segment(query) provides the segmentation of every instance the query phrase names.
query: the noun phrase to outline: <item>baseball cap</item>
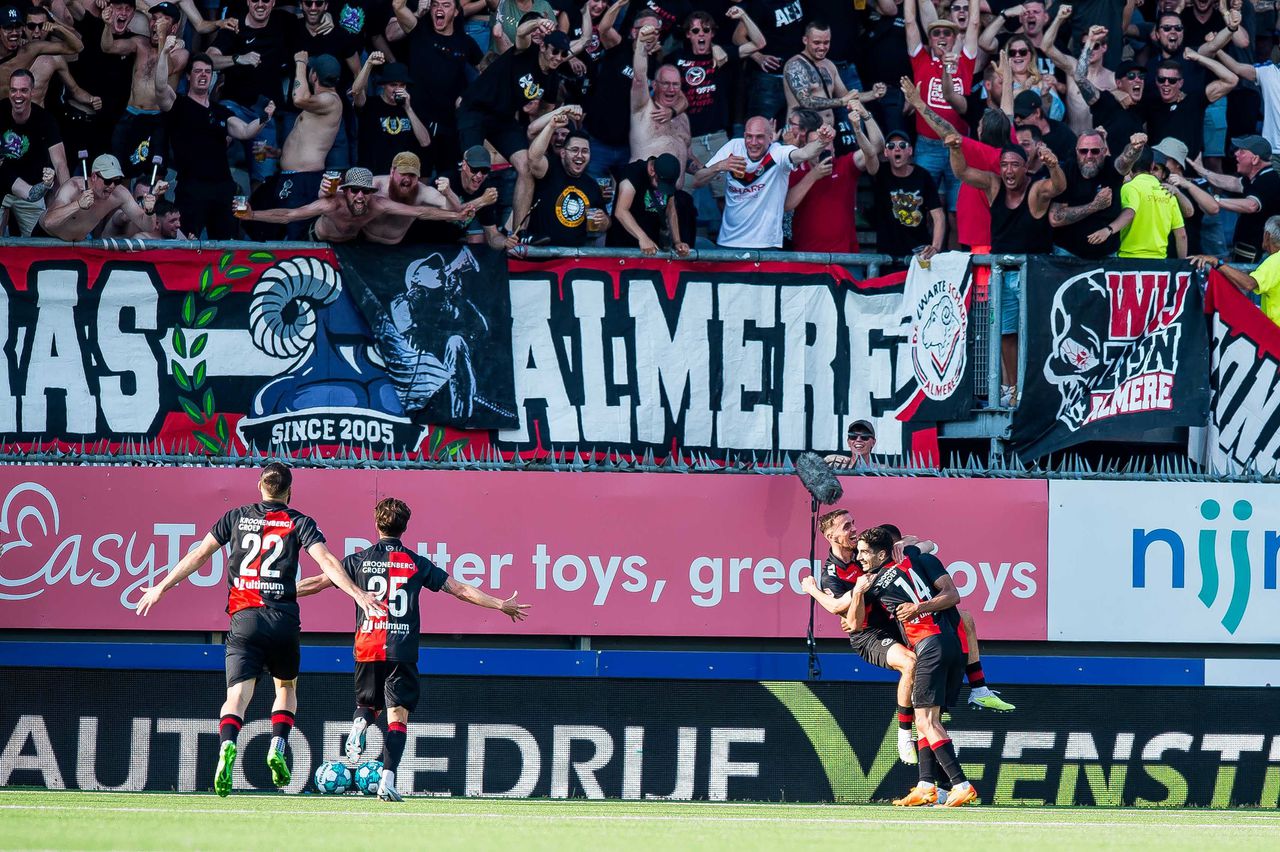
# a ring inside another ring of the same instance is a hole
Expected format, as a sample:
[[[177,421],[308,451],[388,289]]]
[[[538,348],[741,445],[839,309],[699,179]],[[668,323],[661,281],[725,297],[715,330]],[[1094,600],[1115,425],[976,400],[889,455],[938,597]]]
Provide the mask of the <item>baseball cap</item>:
[[[676,190],[676,183],[680,176],[680,164],[676,157],[669,153],[664,153],[653,159],[654,174],[656,181],[656,187],[659,192],[665,195],[673,195]]]
[[[1122,61],[1115,70],[1115,76],[1118,78],[1124,77],[1128,72],[1135,70],[1144,70],[1143,66],[1131,59],[1127,59]]]
[[[308,70],[316,72],[318,81],[321,85],[330,86],[334,85],[338,82],[340,75],[340,67],[338,61],[330,55],[323,54],[309,59]]]
[[[568,37],[563,31],[556,30],[544,37],[543,44],[552,47],[568,52],[571,48],[571,43]]]
[[[99,175],[104,178],[110,179],[123,177],[123,172],[119,160],[114,156],[110,154],[101,154],[93,162],[91,172]]]
[[[403,83],[407,83],[410,78],[409,72],[405,64],[398,62],[392,62],[384,65],[380,68],[376,78],[376,84],[383,84],[395,82]]]
[[[419,157],[411,152],[406,151],[396,154],[391,163],[392,168],[401,174],[417,176],[421,176],[421,163]]]
[[[886,142],[895,138],[903,140],[911,144],[911,138],[908,132],[899,128],[890,131],[885,137]]]
[[[0,27],[7,28],[22,26],[24,22],[23,17],[17,8],[9,6],[0,11]]]
[[[1185,170],[1188,151],[1186,144],[1179,140],[1168,136],[1152,147],[1153,154],[1163,155],[1167,160],[1172,160]]]
[[[1263,137],[1256,135],[1247,135],[1232,139],[1231,142],[1234,147],[1248,151],[1265,160],[1270,159],[1272,155],[1273,151],[1271,144]]]
[[[170,2],[161,2],[148,9],[151,15],[161,14],[169,17],[175,22],[181,21],[181,12],[175,4]]]
[[[369,169],[361,167],[353,167],[346,171],[343,182],[338,189],[356,188],[370,190],[374,189],[373,175]]]
[[[492,168],[492,159],[487,149],[482,145],[474,145],[467,149],[463,155],[463,159],[466,164],[473,169],[488,169]]]
[[[1037,91],[1029,90],[1024,90],[1016,96],[1014,104],[1014,113],[1016,117],[1025,118],[1030,116],[1037,110],[1042,109],[1043,104],[1041,96]]]
[[[847,430],[847,435],[851,435],[855,433],[864,433],[869,434],[874,438],[875,432],[871,423],[866,420],[859,420],[851,423]]]

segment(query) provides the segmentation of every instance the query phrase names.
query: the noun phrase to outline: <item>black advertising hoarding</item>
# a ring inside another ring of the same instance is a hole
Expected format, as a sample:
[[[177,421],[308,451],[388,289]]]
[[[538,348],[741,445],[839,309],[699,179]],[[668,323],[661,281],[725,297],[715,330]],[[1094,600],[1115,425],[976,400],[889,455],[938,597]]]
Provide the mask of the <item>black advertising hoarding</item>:
[[[1012,441],[1020,457],[1028,461],[1089,440],[1138,439],[1149,430],[1180,426],[1200,426],[1207,422],[1210,402],[1208,341],[1200,288],[1190,267],[1185,261],[1110,259],[1102,263],[1047,256],[1029,256],[1024,287],[1027,308],[1026,381],[1012,422]]]
[[[408,743],[397,781],[402,792],[462,795],[863,803],[899,796],[914,782],[915,770],[896,761],[892,684],[427,677],[419,710],[410,718]],[[987,803],[1014,804],[1197,806],[1259,805],[1275,809],[1280,799],[1280,731],[1274,723],[1274,690],[1201,687],[1025,687],[1008,688],[1018,712],[999,715],[958,708],[949,727],[966,770]],[[222,673],[0,669],[0,686],[7,698],[0,710],[0,784],[106,790],[208,790],[217,756],[217,710],[225,694]],[[301,677],[298,726],[290,740],[294,792],[309,788],[310,773],[322,759],[338,759],[353,705],[350,676],[329,674]],[[241,734],[237,789],[268,788],[269,688],[260,687]],[[381,749],[380,734],[370,732],[369,752]]]

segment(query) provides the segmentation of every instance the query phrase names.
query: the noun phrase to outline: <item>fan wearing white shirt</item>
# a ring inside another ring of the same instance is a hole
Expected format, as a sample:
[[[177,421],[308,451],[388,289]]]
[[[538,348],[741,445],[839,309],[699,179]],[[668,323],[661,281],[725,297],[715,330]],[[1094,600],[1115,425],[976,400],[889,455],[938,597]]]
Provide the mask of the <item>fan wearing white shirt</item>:
[[[788,174],[799,164],[815,160],[834,137],[833,128],[825,125],[818,130],[815,139],[802,148],[775,142],[773,123],[760,115],[746,121],[743,139],[731,139],[718,150],[709,163],[692,177],[695,189],[707,184],[720,173],[726,173],[725,208],[718,244],[727,248],[762,249],[781,248],[783,239],[782,223],[788,184]]]

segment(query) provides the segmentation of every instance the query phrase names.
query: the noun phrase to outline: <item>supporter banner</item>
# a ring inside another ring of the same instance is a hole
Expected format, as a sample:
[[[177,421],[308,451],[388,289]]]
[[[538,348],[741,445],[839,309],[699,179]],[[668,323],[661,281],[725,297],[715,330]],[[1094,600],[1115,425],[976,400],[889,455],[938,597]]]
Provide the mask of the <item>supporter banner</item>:
[[[967,254],[936,256],[930,270],[916,269],[907,283],[900,275],[858,283],[841,267],[782,263],[718,264],[640,260],[511,264],[512,338],[519,426],[496,434],[503,449],[566,447],[667,452],[673,447],[721,454],[727,451],[843,451],[846,427],[862,418],[876,426],[878,454],[936,457],[936,421],[963,415],[973,404],[965,349],[970,282]]]
[[[1205,306],[1211,317],[1212,348],[1210,380],[1213,391],[1213,406],[1203,463],[1217,473],[1240,473],[1248,470],[1272,476],[1280,470],[1280,380],[1276,373],[1280,362],[1280,329],[1221,274],[1215,271],[1210,274]]]
[[[170,451],[221,453],[250,444],[296,452],[338,445],[442,452],[453,445],[438,427],[424,446],[429,427],[407,416],[373,346],[368,327],[355,308],[334,257],[329,250],[298,250],[285,257],[268,251],[204,252],[161,249],[138,255],[89,249],[8,248],[0,261],[0,325],[7,341],[0,364],[0,433],[9,447],[89,444],[104,451],[144,443]]]
[[[1280,643],[1280,595],[1277,591],[1277,557],[1280,552],[1280,511],[1271,485],[1170,483],[1050,481],[1049,592],[1049,639],[1084,641]]]
[[[423,414],[429,421],[467,428],[492,428],[515,425],[510,332],[511,325],[505,254],[478,248],[478,256],[468,247],[431,248],[354,243],[337,247],[348,285],[370,328],[404,411]]]
[[[422,702],[410,719],[396,786],[404,793],[455,796],[711,800],[865,803],[899,797],[915,783],[916,769],[897,761],[892,684],[425,677]],[[1001,805],[1076,805],[1190,807],[1250,805],[1276,809],[1280,791],[1280,737],[1273,728],[1274,698],[1270,689],[1072,686],[1007,689],[1020,708],[1014,717],[957,708],[948,726],[966,773],[986,803]],[[217,709],[225,696],[221,673],[1,669],[0,785],[36,785],[53,789],[209,791],[218,754]],[[312,770],[323,760],[340,760],[353,699],[350,674],[301,677],[298,722],[288,740],[293,780],[286,792],[312,790]],[[270,742],[270,690],[259,690],[239,736],[235,791],[272,790],[264,756]],[[380,729],[372,727],[365,752],[375,758],[383,749]]]
[[[376,539],[371,508],[383,495],[404,498],[415,512],[405,540],[460,580],[505,598],[516,592],[533,607],[530,619],[517,626],[500,614],[426,592],[422,601],[425,632],[448,634],[522,633],[576,635],[804,637],[810,610],[799,581],[813,569],[809,562],[809,496],[795,476],[692,476],[675,474],[332,470],[296,470],[294,503],[317,520],[335,554],[346,555]],[[256,499],[256,471],[241,469],[11,467],[0,469],[0,623],[9,628],[225,631],[227,592],[222,553],[172,592],[144,620],[132,612],[142,592],[195,545],[225,510]],[[984,639],[1045,639],[1046,482],[862,477],[847,479],[845,501],[860,527],[887,522],[940,543],[940,553]],[[349,633],[353,627],[353,604],[340,591],[334,590],[301,601],[304,630]],[[823,617],[818,626],[822,637],[842,637],[837,618]],[[315,574],[318,568],[304,556],[303,574]]]
[[[1027,302],[1026,381],[1012,422],[1012,440],[1020,457],[1030,460],[1085,441],[1101,439],[1139,439],[1144,432],[1157,428],[1203,425],[1209,409],[1208,352],[1199,288],[1186,262],[1145,260],[1107,260],[1105,267],[1083,260],[1033,255],[1028,260],[1028,279],[1023,286]]]

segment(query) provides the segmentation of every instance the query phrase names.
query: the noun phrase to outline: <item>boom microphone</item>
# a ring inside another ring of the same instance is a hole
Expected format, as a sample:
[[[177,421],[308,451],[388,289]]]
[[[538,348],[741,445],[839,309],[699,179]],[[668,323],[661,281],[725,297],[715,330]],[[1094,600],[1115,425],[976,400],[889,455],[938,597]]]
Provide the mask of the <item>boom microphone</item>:
[[[829,466],[822,457],[812,452],[806,452],[799,455],[795,463],[796,472],[805,487],[819,505],[833,505],[843,497],[843,489],[837,478],[833,475]]]

